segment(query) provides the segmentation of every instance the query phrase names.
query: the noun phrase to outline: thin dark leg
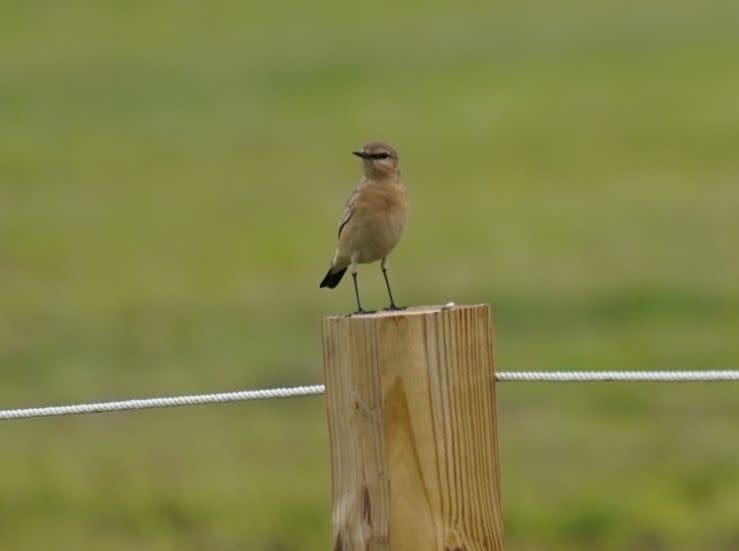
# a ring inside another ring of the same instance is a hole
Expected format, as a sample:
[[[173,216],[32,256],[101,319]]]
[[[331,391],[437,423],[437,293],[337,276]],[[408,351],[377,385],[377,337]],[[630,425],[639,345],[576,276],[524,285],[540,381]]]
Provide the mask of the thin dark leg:
[[[381,265],[382,271],[385,281],[388,293],[390,300],[390,306],[386,310],[394,311],[395,310],[402,310],[406,307],[398,307],[395,303],[391,290],[389,282],[387,275],[387,268],[383,265]]]
[[[357,273],[353,272],[352,274],[354,286],[357,305],[357,311],[354,313],[358,314],[373,313],[373,312],[363,310],[361,306],[359,295],[357,279]]]

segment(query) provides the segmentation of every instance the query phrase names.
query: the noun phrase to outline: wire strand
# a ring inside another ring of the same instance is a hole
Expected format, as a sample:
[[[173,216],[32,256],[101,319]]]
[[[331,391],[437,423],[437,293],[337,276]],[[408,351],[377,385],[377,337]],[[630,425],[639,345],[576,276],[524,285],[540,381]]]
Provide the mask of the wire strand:
[[[527,371],[509,371],[496,373],[496,380],[500,382],[656,382],[664,383],[671,382],[706,382],[739,381],[739,370],[719,370],[701,371],[696,370],[692,371],[542,371],[537,372]]]
[[[6,420],[66,415],[90,413],[98,413],[185,406],[212,404],[278,398],[318,395],[323,394],[325,389],[324,385],[303,386],[207,394],[166,397],[70,405],[8,410],[0,410],[0,420]]]
[[[231,392],[142,399],[20,409],[0,410],[0,421],[79,414],[112,412],[235,402],[257,400],[322,395],[325,391],[325,385],[314,385]],[[714,382],[739,381],[739,370],[714,370],[710,371],[538,371],[508,371],[496,373],[496,381],[501,382],[652,382],[656,383],[679,382]]]

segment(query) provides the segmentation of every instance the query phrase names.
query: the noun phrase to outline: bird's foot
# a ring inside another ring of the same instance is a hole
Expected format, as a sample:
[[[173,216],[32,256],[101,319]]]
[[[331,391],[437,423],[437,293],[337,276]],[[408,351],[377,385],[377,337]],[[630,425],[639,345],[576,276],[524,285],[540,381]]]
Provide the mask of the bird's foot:
[[[407,307],[405,306],[400,307],[394,304],[391,304],[391,305],[383,310],[384,311],[402,311],[407,309]]]
[[[344,316],[347,318],[359,315],[373,314],[377,312],[375,311],[369,311],[361,309],[355,312],[347,314]]]

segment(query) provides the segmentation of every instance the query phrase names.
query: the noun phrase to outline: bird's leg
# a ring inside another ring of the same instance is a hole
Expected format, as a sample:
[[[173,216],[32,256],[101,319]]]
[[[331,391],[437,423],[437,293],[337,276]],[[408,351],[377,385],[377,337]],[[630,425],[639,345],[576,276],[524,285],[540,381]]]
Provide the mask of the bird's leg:
[[[381,266],[382,271],[385,281],[390,301],[390,306],[385,310],[389,311],[404,310],[406,307],[398,307],[395,303],[391,290],[389,282],[387,275],[387,257],[382,259]]]
[[[357,310],[354,314],[367,314],[374,313],[374,311],[366,311],[362,308],[359,295],[357,279],[357,271],[356,262],[353,257],[351,265],[352,276],[354,285],[355,294],[357,305]]]

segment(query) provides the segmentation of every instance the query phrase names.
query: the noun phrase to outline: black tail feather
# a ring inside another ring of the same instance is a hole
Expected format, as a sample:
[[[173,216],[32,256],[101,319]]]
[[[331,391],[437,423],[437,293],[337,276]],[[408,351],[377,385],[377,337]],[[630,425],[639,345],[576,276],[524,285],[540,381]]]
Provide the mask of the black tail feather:
[[[348,268],[344,268],[336,272],[332,272],[332,268],[330,268],[328,272],[320,284],[320,288],[327,287],[331,289],[335,288],[340,282],[347,269]]]

